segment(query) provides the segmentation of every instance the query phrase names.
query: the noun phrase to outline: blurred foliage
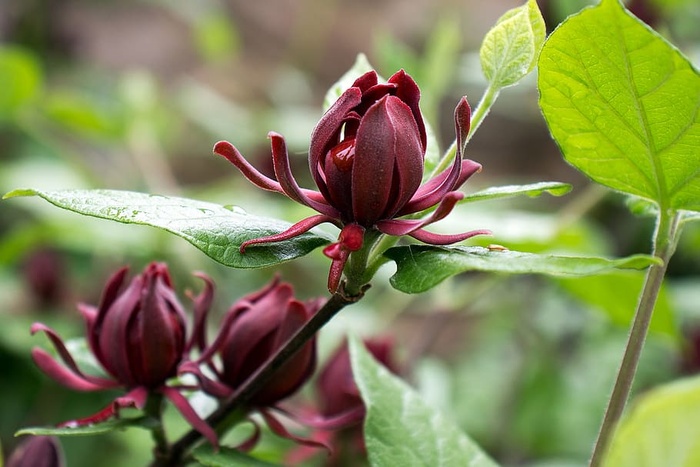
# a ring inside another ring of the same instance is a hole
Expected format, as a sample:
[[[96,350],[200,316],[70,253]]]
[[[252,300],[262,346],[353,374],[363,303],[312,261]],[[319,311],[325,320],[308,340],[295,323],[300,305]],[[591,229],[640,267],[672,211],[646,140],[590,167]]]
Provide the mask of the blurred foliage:
[[[290,45],[281,59],[256,42],[277,37],[251,37],[239,2],[197,2],[197,6],[142,0],[121,7],[174,22],[194,59],[175,70],[115,65],[75,51],[58,22],[49,21],[42,1],[1,4],[0,38],[0,193],[27,187],[51,189],[106,188],[142,191],[242,206],[251,213],[294,221],[309,215],[309,210],[278,196],[253,189],[229,164],[210,155],[214,141],[227,138],[260,167],[269,164],[268,130],[285,134],[301,185],[310,186],[304,153],[326,89],[351,63],[358,49],[331,72],[313,67],[327,58],[320,55],[301,60]],[[583,465],[587,459],[623,347],[630,316],[626,313],[639,285],[635,275],[560,280],[528,276],[489,276],[474,271],[451,278],[429,293],[413,297],[390,289],[391,266],[380,271],[367,298],[325,327],[320,340],[321,356],[328,355],[346,333],[396,335],[412,383],[503,465]],[[71,214],[31,198],[0,202],[0,320],[0,443],[6,456],[17,442],[12,436],[20,427],[52,424],[94,412],[114,398],[111,393],[75,393],[57,386],[34,367],[29,350],[46,342],[29,336],[29,325],[38,319],[56,328],[64,337],[79,337],[84,330],[75,302],[97,303],[106,277],[116,268],[127,263],[136,271],[150,260],[167,260],[179,289],[201,287],[190,272],[203,269],[219,284],[212,326],[233,300],[268,281],[273,270],[236,271],[214,263],[181,239],[148,227],[125,226]],[[555,173],[575,186],[564,198],[510,199],[461,204],[436,230],[492,229],[495,237],[471,241],[476,245],[498,244],[517,250],[552,254],[581,253],[610,256],[649,252],[650,219],[628,215],[624,197],[591,187],[561,162],[537,109],[534,81],[527,81],[503,95],[468,150],[486,169],[465,186],[469,193],[490,185],[537,182]],[[422,87],[422,108],[444,148],[453,138],[452,112],[458,97],[467,93],[473,101],[487,85],[478,68],[477,47],[463,38],[469,31],[446,1],[435,5],[423,32],[409,40],[385,26],[366,33],[369,59],[384,77],[404,67]],[[670,275],[643,358],[636,386],[637,394],[700,368],[700,356],[692,351],[700,326],[700,225],[688,225],[670,268]],[[145,465],[150,455],[150,439],[138,429],[97,437],[61,439],[70,466],[93,466],[95,459],[109,459],[109,466]],[[653,1],[659,12],[657,29],[694,57],[700,56],[699,7],[693,0]],[[328,262],[319,251],[278,269],[306,298],[324,293]],[[563,18],[589,2],[576,0],[540,1],[550,31]],[[281,462],[292,444],[267,435],[255,453],[272,462]],[[118,1],[88,5],[71,1],[71,14],[92,18],[113,13]],[[272,19],[269,30],[299,35],[285,38],[291,44],[307,44],[302,30],[288,32]],[[171,438],[187,429],[175,413],[168,420]],[[329,2],[324,14],[351,15],[356,9],[341,10],[341,2]],[[32,270],[33,258],[50,250],[55,260]],[[472,2],[467,13],[482,21],[480,2]],[[364,33],[337,31],[333,37],[346,40]],[[306,390],[289,404],[312,401]],[[122,44],[116,40],[109,48],[117,56]],[[317,44],[328,39],[315,27]],[[157,50],[164,43],[142,44]]]

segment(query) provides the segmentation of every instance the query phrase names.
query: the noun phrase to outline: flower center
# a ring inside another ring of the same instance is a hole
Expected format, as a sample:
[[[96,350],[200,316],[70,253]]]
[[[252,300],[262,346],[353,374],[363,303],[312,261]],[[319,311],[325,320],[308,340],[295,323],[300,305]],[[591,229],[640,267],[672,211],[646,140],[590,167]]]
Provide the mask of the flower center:
[[[328,152],[338,170],[344,172],[348,172],[352,169],[355,152],[355,139],[351,138],[340,143],[334,147]]]

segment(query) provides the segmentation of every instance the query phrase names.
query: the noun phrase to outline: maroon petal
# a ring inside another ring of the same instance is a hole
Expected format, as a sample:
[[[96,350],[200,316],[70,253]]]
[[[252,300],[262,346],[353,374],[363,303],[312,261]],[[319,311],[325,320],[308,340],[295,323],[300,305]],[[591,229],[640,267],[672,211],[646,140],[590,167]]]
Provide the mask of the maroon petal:
[[[451,192],[444,196],[435,210],[430,216],[424,219],[396,219],[378,222],[376,227],[382,232],[389,235],[400,236],[409,234],[414,231],[440,220],[447,216],[452,210],[458,201],[462,199],[464,195],[460,192]]]
[[[329,149],[329,145],[334,145],[343,123],[347,113],[361,101],[362,93],[358,87],[351,87],[343,93],[333,105],[328,109],[314,129],[311,136],[309,156],[309,167],[313,177],[314,181],[324,195],[328,193],[325,190],[325,182],[319,171],[320,164]]]
[[[58,425],[60,427],[75,427],[94,424],[104,422],[111,418],[119,415],[119,411],[123,408],[133,408],[142,409],[145,405],[148,395],[148,391],[142,387],[137,387],[125,395],[117,398],[105,408],[97,413],[84,418],[64,422]]]
[[[424,243],[435,245],[449,245],[472,237],[478,235],[490,235],[493,233],[489,230],[477,230],[466,232],[461,234],[447,235],[432,233],[419,229],[408,234],[412,237]]]
[[[289,432],[279,420],[266,410],[260,410],[260,413],[271,431],[283,438],[291,440],[305,446],[320,448],[325,449],[329,452],[332,452],[332,448],[328,445],[315,439],[299,437]]]
[[[427,146],[427,139],[425,126],[419,106],[420,94],[420,90],[416,82],[403,70],[400,70],[389,78],[388,82],[397,85],[395,95],[410,107],[419,129],[421,143],[424,153]]]
[[[246,178],[252,183],[265,190],[278,192],[284,194],[284,191],[279,183],[263,174],[250,164],[232,144],[227,141],[220,141],[215,144],[213,151],[214,153],[223,157],[230,161],[233,165],[237,167]]]
[[[245,249],[249,246],[258,244],[279,242],[293,238],[302,234],[308,231],[321,223],[328,222],[332,223],[338,227],[338,220],[332,217],[324,215],[314,215],[296,223],[283,232],[273,235],[249,240],[242,243],[239,249],[240,253],[245,253]]]
[[[333,217],[339,217],[338,211],[327,203],[327,202],[320,193],[314,191],[301,189],[294,178],[291,170],[289,158],[284,138],[280,135],[271,131],[268,135],[271,140],[271,149],[275,174],[283,191],[288,197],[321,213]]]
[[[398,157],[403,159],[401,163],[412,167],[414,162],[422,163],[423,154],[420,145],[416,124],[409,107],[396,97],[386,96],[369,109],[362,120],[357,135],[352,187],[353,197],[353,211],[356,222],[366,227],[371,227],[386,214],[393,182],[395,164]],[[422,169],[418,172],[422,175]]]
[[[195,345],[202,352],[206,345],[206,319],[213,302],[214,287],[214,283],[212,279],[204,273],[197,272],[193,275],[203,280],[205,284],[204,290],[200,294],[195,297],[190,297],[193,302],[194,317],[193,330],[190,339],[185,348],[185,352],[190,352]]]
[[[351,87],[356,87],[360,89],[363,93],[378,83],[378,76],[375,70],[370,70],[359,77],[354,81]]]
[[[104,290],[98,308],[100,310],[106,310],[114,301],[119,296],[119,291],[123,284],[129,267],[123,267],[110,277]]]
[[[117,382],[107,379],[94,376],[86,375],[81,371],[65,346],[62,340],[54,330],[40,323],[34,323],[30,329],[32,334],[42,331],[48,336],[61,359],[72,373],[77,376],[88,382],[98,386],[103,389],[120,386]],[[39,355],[43,365],[53,365],[48,363],[47,359],[54,360],[47,353],[40,349],[36,349],[31,353]],[[43,370],[53,377],[51,373],[42,367]],[[58,363],[54,361],[56,367],[61,367]],[[62,382],[61,379],[54,377],[57,381]],[[50,368],[49,371],[54,371],[56,368]]]
[[[448,193],[453,191],[464,183],[473,174],[480,172],[482,166],[474,161],[468,160],[462,160],[460,169],[456,169],[455,164],[430,180],[420,187],[412,198],[397,214],[401,216],[418,212],[435,205]]]
[[[248,452],[254,448],[258,443],[261,437],[261,430],[259,424],[254,420],[248,418],[248,420],[253,426],[254,430],[251,436],[237,446],[236,445],[236,449],[242,452]]]
[[[83,378],[82,375],[76,373],[69,370],[65,367],[54,360],[48,353],[43,350],[38,348],[34,348],[31,353],[35,364],[47,375],[64,386],[77,391],[94,391],[101,390],[114,386],[108,385],[100,385]]]
[[[196,362],[189,361],[181,364],[178,371],[179,375],[186,374],[192,374],[198,380],[201,390],[210,395],[220,399],[227,398],[233,394],[233,390],[224,384],[210,378],[204,374]]]
[[[201,433],[210,443],[214,447],[218,450],[218,438],[216,433],[194,410],[185,397],[181,395],[178,391],[172,388],[166,386],[160,389],[165,396],[165,397],[170,400],[177,409],[194,429]]]

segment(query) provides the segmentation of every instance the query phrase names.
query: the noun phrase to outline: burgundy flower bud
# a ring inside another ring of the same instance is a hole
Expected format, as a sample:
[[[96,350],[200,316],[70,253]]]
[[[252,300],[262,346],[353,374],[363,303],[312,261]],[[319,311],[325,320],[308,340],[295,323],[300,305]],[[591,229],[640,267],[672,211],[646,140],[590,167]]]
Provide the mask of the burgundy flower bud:
[[[5,465],[8,467],[63,467],[65,464],[60,444],[57,438],[52,436],[31,436],[18,445],[15,449]]]
[[[320,413],[326,420],[335,420],[341,425],[349,426],[360,422],[364,419],[365,409],[353,376],[348,346],[346,341],[328,360],[319,374],[316,384],[316,390],[320,403]],[[392,372],[396,373],[398,369],[392,357],[393,341],[386,339],[371,339],[363,341],[366,348],[375,358]]]
[[[95,356],[105,369],[118,381],[127,387],[144,386],[150,388],[159,386],[167,379],[176,375],[176,368],[182,357],[185,346],[186,322],[184,310],[173,290],[170,275],[164,263],[151,263],[141,275],[133,278],[129,285],[120,292],[125,280],[126,268],[119,271],[108,282],[103,299],[98,308],[81,304],[80,309],[86,319],[88,342]]]
[[[184,310],[173,289],[167,266],[162,263],[151,263],[125,287],[127,268],[121,269],[109,279],[103,293],[99,306],[78,305],[87,323],[87,341],[96,360],[113,379],[84,374],[70,354],[60,336],[52,329],[40,323],[33,323],[31,333],[42,331],[49,337],[65,365],[61,365],[47,352],[39,348],[33,349],[32,356],[36,364],[47,374],[62,384],[75,390],[86,391],[123,387],[129,390],[125,395],[118,397],[106,408],[92,416],[63,423],[71,426],[98,423],[118,414],[120,409],[126,407],[144,408],[150,392],[159,392],[172,402],[185,418],[213,444],[217,443],[216,434],[195,412],[176,387],[167,386],[165,381],[177,375],[177,368],[188,351],[194,346],[203,347],[204,322],[213,297],[213,283],[208,277],[198,274],[206,283],[204,291],[193,299],[195,324],[190,339],[186,341],[186,320]]]
[[[25,259],[23,263],[23,273],[24,279],[29,289],[36,304],[42,306],[54,306],[59,304],[66,294],[66,269],[62,255],[56,249],[46,248],[40,248],[30,253]]]
[[[194,364],[184,365],[180,371],[194,373],[200,380],[205,391],[217,397],[228,397],[274,354],[320,308],[321,302],[317,300],[304,303],[296,299],[291,285],[275,280],[266,287],[237,301],[228,311],[218,335],[199,360],[205,362],[216,374],[216,381],[209,379]],[[316,358],[315,339],[307,343],[286,363],[282,366],[265,387],[256,394],[250,402],[251,406],[262,407],[269,406],[290,395],[306,382],[314,370]],[[217,369],[212,360],[217,355],[221,362],[221,370]]]
[[[453,243],[489,231],[481,230],[454,235],[440,235],[424,231],[424,227],[445,217],[463,196],[457,189],[473,174],[481,169],[480,164],[461,158],[469,131],[471,111],[465,97],[460,101],[455,111],[455,124],[457,135],[457,151],[452,166],[421,185],[426,147],[426,131],[419,107],[420,91],[414,80],[401,69],[385,83],[378,83],[377,72],[371,71],[358,78],[325,113],[312,133],[309,154],[309,167],[319,192],[300,188],[293,176],[284,138],[276,133],[270,132],[273,166],[277,181],[265,176],[248,163],[232,144],[224,141],[215,144],[214,152],[228,159],[253,183],[263,189],[282,193],[294,200],[312,208],[320,213],[298,222],[282,233],[245,241],[240,248],[241,252],[251,245],[281,241],[297,236],[322,223],[329,222],[342,229],[339,241],[325,249],[324,253],[333,260],[329,277],[329,290],[335,291],[350,253],[362,248],[365,231],[374,230],[390,235],[408,235],[427,243],[443,245]],[[433,214],[423,219],[396,219],[404,216],[417,213],[437,205]]]

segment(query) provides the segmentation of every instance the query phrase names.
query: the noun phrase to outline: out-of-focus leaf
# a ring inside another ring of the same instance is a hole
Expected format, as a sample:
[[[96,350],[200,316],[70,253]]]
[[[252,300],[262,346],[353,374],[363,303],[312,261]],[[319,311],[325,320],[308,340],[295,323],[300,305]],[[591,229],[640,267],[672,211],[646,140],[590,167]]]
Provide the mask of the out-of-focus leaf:
[[[405,293],[421,293],[435,286],[448,277],[468,271],[481,271],[516,274],[544,274],[556,276],[579,276],[595,274],[616,269],[643,269],[659,260],[647,255],[634,255],[626,258],[610,259],[595,257],[582,257],[547,255],[478,247],[439,247],[423,245],[397,246],[386,251],[385,255],[397,263],[397,272],[389,279],[393,287]]]
[[[624,9],[618,0],[603,0],[600,4],[569,18],[547,40],[539,60],[540,105],[551,132],[569,163],[602,185],[658,203],[664,211],[670,209],[700,210],[700,118],[700,77],[688,59],[662,37]]]
[[[54,205],[84,215],[117,221],[122,223],[147,225],[159,228],[183,238],[213,259],[227,266],[239,268],[260,268],[291,260],[304,255],[318,247],[329,243],[328,239],[310,232],[286,241],[249,247],[243,255],[238,249],[244,241],[282,232],[290,225],[278,220],[252,215],[236,207],[229,208],[216,204],[189,199],[115,190],[69,190],[46,192],[26,188],[8,193],[3,198],[22,196],[39,196]]]
[[[377,362],[356,338],[350,341],[350,352],[354,378],[360,390],[363,401],[367,409],[364,427],[365,440],[371,465],[375,467],[418,466],[437,466],[448,467],[452,466],[493,467],[497,465],[465,434],[450,420],[425,403],[415,391]]]
[[[105,139],[109,140],[119,137],[123,129],[122,115],[119,114],[118,109],[100,106],[94,98],[71,92],[54,92],[43,102],[43,110],[47,116],[61,126],[83,137]]]
[[[503,15],[485,36],[480,49],[480,58],[484,74],[492,87],[499,89],[515,84],[532,70],[536,64],[538,55],[546,36],[546,30],[544,21],[535,0],[529,0],[525,5],[510,10]]]
[[[207,444],[194,450],[193,455],[196,460],[202,465],[206,467],[236,467],[240,466],[245,467],[249,466],[256,467],[274,467],[277,465],[266,462],[247,455],[233,448],[222,447],[216,452]]]
[[[217,61],[233,57],[238,48],[239,40],[235,29],[228,16],[221,11],[213,11],[208,14],[204,15],[196,21],[193,32],[196,45],[199,51],[204,58],[211,61]]]
[[[629,328],[644,280],[644,274],[618,271],[598,275],[558,280],[564,289],[581,301],[588,304],[601,311],[614,323],[625,328]],[[669,298],[666,290],[663,286],[656,301],[655,309],[650,326],[650,331],[678,340],[678,330]]]
[[[692,467],[700,465],[700,409],[700,378],[694,377],[676,381],[654,389],[646,393],[634,403],[631,410],[621,422],[616,431],[603,463],[604,467]]]
[[[114,419],[104,422],[95,424],[76,427],[30,427],[22,429],[16,432],[15,436],[27,435],[66,436],[83,436],[104,434],[117,429],[125,429],[131,427],[137,427],[149,429],[153,426],[154,420],[151,418],[143,416],[144,417]]]
[[[568,193],[572,188],[570,184],[559,182],[541,182],[525,185],[511,185],[507,186],[491,187],[465,196],[461,202],[468,202],[497,199],[508,198],[519,196],[537,197],[545,193],[555,196],[562,196]]]
[[[38,62],[35,57],[28,52],[16,47],[0,47],[0,121],[8,118],[38,95],[41,89],[42,81],[42,74]]]

